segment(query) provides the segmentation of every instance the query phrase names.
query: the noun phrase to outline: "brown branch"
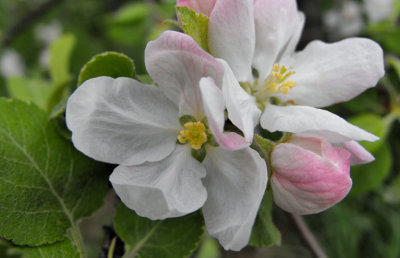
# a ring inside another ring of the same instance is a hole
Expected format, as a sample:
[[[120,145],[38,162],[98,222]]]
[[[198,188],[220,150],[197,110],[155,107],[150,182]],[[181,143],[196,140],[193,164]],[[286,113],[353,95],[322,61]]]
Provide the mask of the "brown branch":
[[[309,246],[317,258],[328,258],[322,248],[321,248],[313,234],[302,217],[298,215],[291,214],[293,220],[296,225],[302,236]]]
[[[48,0],[34,9],[27,13],[20,19],[14,24],[5,30],[0,40],[0,47],[5,47],[9,45],[14,39],[16,37],[21,33],[27,29],[39,19],[44,15],[48,13],[52,8],[64,0]]]

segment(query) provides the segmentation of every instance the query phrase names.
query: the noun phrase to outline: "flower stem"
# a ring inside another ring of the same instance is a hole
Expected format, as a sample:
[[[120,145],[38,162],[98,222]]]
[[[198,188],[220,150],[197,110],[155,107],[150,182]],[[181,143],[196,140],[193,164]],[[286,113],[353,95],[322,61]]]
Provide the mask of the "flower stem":
[[[116,244],[117,237],[114,237],[111,242],[111,243],[108,253],[107,257],[109,258],[113,258],[114,251]]]
[[[73,223],[71,228],[70,231],[72,239],[76,246],[80,255],[80,258],[86,258],[86,256],[83,245],[83,239],[81,234],[79,228],[76,223]]]
[[[311,231],[302,217],[298,215],[292,214],[291,215],[293,220],[296,225],[302,236],[309,246],[317,258],[326,258],[328,257],[318,243],[315,237]]]
[[[383,120],[384,122],[387,126],[390,126],[393,121],[394,123],[394,120],[399,119],[400,122],[400,107],[394,107],[390,113],[385,116]]]

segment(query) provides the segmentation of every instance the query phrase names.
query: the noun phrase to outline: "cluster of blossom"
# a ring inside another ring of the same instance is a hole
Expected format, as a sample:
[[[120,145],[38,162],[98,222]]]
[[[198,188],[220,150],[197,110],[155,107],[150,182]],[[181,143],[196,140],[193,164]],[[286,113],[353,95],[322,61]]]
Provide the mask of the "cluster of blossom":
[[[225,249],[238,250],[247,245],[255,219],[269,179],[275,203],[286,211],[298,214],[310,214],[324,210],[340,201],[350,190],[352,183],[349,172],[350,165],[372,161],[373,157],[357,141],[376,141],[377,137],[320,108],[353,98],[368,88],[375,86],[384,73],[382,49],[370,39],[353,38],[330,44],[317,41],[311,42],[302,52],[295,52],[305,20],[303,13],[297,10],[296,0],[178,0],[177,6],[186,6],[209,17],[208,38],[209,53],[205,51],[189,36],[180,32],[166,31],[158,39],[148,43],[145,52],[146,70],[157,85],[146,85],[134,79],[99,77],[84,82],[68,99],[66,118],[76,148],[94,159],[119,165],[109,177],[113,187],[123,203],[139,215],[152,219],[161,219],[182,216],[201,208],[209,234],[217,238]],[[267,171],[266,161],[250,146],[254,136],[254,128],[259,125],[270,132],[280,131],[288,135],[273,148],[269,161],[274,171]],[[236,127],[235,131],[225,131],[226,118]]]

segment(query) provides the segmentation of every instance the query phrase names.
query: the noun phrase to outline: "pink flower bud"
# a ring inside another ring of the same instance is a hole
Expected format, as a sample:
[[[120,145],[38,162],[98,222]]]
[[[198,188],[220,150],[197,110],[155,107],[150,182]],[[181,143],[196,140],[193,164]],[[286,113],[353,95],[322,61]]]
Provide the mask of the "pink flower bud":
[[[185,6],[195,11],[203,14],[209,17],[214,7],[217,0],[177,0],[177,5],[175,6]]]
[[[271,155],[271,160],[273,171],[271,182],[275,203],[283,209],[291,213],[303,215],[317,213],[329,208],[343,199],[351,189],[352,183],[350,176],[350,162],[351,154],[347,151],[339,147],[334,147],[325,139],[321,137],[312,135],[294,135],[288,142],[277,145],[274,149]]]

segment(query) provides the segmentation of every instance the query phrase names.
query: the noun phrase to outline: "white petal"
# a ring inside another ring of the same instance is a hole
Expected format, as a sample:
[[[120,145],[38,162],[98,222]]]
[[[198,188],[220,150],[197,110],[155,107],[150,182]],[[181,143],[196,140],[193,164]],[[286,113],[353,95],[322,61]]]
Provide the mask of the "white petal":
[[[202,96],[204,112],[207,118],[208,123],[211,131],[217,142],[222,148],[230,150],[235,150],[244,148],[250,145],[251,141],[247,141],[241,136],[235,133],[231,132],[225,133],[223,132],[224,128],[225,120],[224,112],[225,108],[225,103],[223,95],[221,91],[215,84],[212,78],[206,77],[208,78],[202,78],[200,82],[200,87]]]
[[[297,5],[295,0],[256,0],[254,4],[254,13],[256,37],[256,44],[253,65],[258,70],[261,79],[265,79],[271,70],[274,63],[278,60],[279,56],[285,49],[292,37],[296,37],[300,37],[301,33],[298,28],[302,24],[304,16],[297,9]],[[293,43],[297,43],[295,38]]]
[[[340,147],[345,149],[351,153],[351,157],[350,164],[353,165],[363,164],[368,163],[374,160],[375,160],[374,156],[370,153],[356,141],[347,141],[349,142],[344,142],[338,145],[340,146]]]
[[[373,141],[379,140],[379,138],[353,125],[336,115],[324,110],[306,106],[278,106],[270,104],[266,108],[260,119],[261,126],[266,129],[272,132],[279,131],[295,133],[312,133],[326,138],[332,143],[339,143],[351,140],[362,141],[360,140]]]
[[[265,162],[256,151],[249,148],[234,152],[221,149],[222,148],[207,148],[207,156],[204,162],[207,171],[207,175],[204,182],[208,194],[208,198],[203,208],[203,212],[207,229],[210,235],[216,237],[224,248],[237,251],[246,246],[249,240],[253,224],[265,191],[268,177],[267,168]]]
[[[255,44],[254,14],[253,13],[253,0],[238,0],[234,1],[230,0],[220,0],[216,2],[214,9],[211,14],[209,24],[209,47],[213,55],[227,61],[231,67],[236,77],[240,81],[248,81],[252,78],[251,67]]]
[[[353,38],[330,44],[324,43],[320,41],[313,41],[302,51],[296,54],[292,57],[287,57],[282,60],[283,64],[293,66],[296,74],[290,77],[290,80],[297,82],[297,86],[291,90],[289,94],[280,98],[283,100],[293,100],[297,104],[318,107],[328,106],[332,104],[352,99],[367,89],[376,85],[378,81],[384,74],[383,52],[380,46],[372,40],[360,38]]]
[[[155,86],[142,84],[135,80],[128,78],[113,79],[109,77],[98,77],[85,82],[72,94],[67,103],[66,112],[66,120],[68,128],[72,131],[72,140],[76,148],[88,156],[100,161],[118,164],[131,165],[142,163],[146,161],[157,161],[163,159],[173,151],[180,126],[179,124],[177,107],[167,99],[161,90]]]
[[[298,44],[302,35],[302,34],[306,19],[304,13],[299,11],[298,14],[298,20],[294,31],[286,47],[280,56],[281,57],[283,57],[287,55],[292,55],[295,51]]]
[[[211,77],[220,85],[222,81],[223,68],[217,60],[198,46],[196,42],[189,36],[182,33],[170,31],[165,31],[157,40],[149,42],[145,51],[145,61],[148,72],[153,79],[173,102],[179,104],[180,115],[187,114],[197,116],[201,113],[201,99],[199,89],[199,80],[203,77]]]
[[[225,71],[223,79],[222,90],[226,104],[228,112],[228,116],[232,123],[240,129],[243,133],[245,137],[248,142],[252,142],[254,133],[254,128],[258,123],[261,114],[261,110],[257,106],[255,97],[251,96],[243,89],[235,78],[233,73],[229,67],[229,66],[224,60],[220,60],[225,67]]]
[[[181,216],[193,212],[201,207],[207,198],[207,194],[201,180],[206,174],[204,167],[196,160],[191,155],[189,146],[177,145],[175,150],[166,158],[157,162],[148,162],[140,165],[127,167],[119,165],[109,177],[114,189],[125,205],[131,209],[135,210],[138,215],[153,219],[162,219]]]

